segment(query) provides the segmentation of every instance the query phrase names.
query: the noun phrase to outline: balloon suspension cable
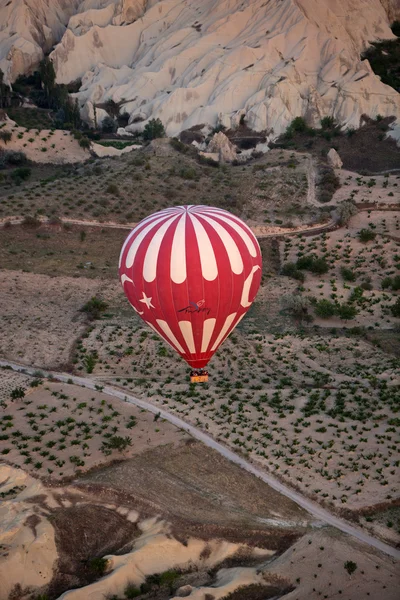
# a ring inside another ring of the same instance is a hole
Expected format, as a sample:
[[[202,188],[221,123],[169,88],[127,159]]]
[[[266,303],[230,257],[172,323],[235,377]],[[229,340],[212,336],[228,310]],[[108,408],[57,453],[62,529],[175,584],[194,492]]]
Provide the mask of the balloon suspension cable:
[[[202,369],[198,369],[196,370],[192,370],[190,373],[190,379],[191,383],[204,383],[208,382],[209,378],[209,375],[208,370]]]

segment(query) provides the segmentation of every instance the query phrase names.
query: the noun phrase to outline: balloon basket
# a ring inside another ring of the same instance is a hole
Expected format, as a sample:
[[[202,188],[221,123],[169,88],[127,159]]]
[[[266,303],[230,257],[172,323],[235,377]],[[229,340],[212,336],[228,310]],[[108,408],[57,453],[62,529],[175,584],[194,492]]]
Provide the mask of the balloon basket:
[[[209,379],[209,377],[208,372],[206,372],[201,370],[199,371],[192,371],[190,374],[190,382],[193,383],[207,383]]]

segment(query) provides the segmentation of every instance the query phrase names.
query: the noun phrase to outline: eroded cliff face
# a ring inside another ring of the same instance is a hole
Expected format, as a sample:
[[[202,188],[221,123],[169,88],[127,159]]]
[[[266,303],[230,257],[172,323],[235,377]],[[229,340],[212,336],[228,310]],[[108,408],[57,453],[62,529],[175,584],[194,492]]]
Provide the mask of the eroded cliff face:
[[[390,22],[393,22],[397,20],[400,20],[400,0],[380,0],[388,16]]]
[[[142,129],[149,118],[157,117],[162,120],[169,135],[175,135],[182,130],[201,123],[235,126],[244,114],[249,126],[257,130],[269,130],[272,136],[279,135],[295,116],[303,115],[316,125],[324,115],[333,116],[344,125],[358,126],[362,114],[400,115],[400,95],[380,81],[373,73],[368,62],[360,60],[360,53],[374,40],[394,38],[389,22],[400,13],[399,0],[201,0],[114,0],[54,1],[49,9],[50,0],[20,0],[19,5],[30,8],[29,33],[33,31],[33,20],[47,6],[47,25],[37,30],[44,42],[31,41],[27,51],[17,48],[21,54],[8,60],[8,76],[10,80],[22,70],[29,70],[52,40],[60,40],[51,55],[60,84],[82,79],[82,86],[77,95],[84,115],[90,120],[94,103],[101,104],[111,99],[121,104],[120,110],[131,115],[128,130]]]

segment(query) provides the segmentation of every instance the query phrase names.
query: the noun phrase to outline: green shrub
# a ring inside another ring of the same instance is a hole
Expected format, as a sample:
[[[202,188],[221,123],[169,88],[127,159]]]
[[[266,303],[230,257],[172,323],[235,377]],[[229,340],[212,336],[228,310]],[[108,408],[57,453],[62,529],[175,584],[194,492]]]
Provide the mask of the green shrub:
[[[0,133],[0,140],[2,140],[6,145],[12,138],[12,133],[9,131],[5,130],[1,130]]]
[[[103,576],[105,573],[107,569],[108,564],[108,560],[105,558],[98,557],[100,558],[94,558],[89,561],[89,566],[90,570],[98,576]]]
[[[375,239],[377,234],[369,229],[361,229],[358,235],[361,242],[366,243]]]
[[[314,257],[310,255],[306,255],[299,258],[296,264],[297,268],[300,269],[311,270],[311,265],[313,264],[314,258]]]
[[[339,223],[346,225],[350,222],[351,217],[357,214],[358,210],[354,202],[348,200],[343,202],[337,207],[336,211],[338,218]]]
[[[357,309],[354,305],[350,304],[341,304],[337,309],[338,314],[341,319],[344,320],[349,320],[354,319],[358,312]]]
[[[354,282],[356,279],[356,274],[349,268],[345,267],[341,267],[340,271],[342,276],[345,281]]]
[[[310,268],[311,272],[315,274],[323,274],[329,271],[329,267],[324,258],[317,258],[313,260],[313,261]]]
[[[161,120],[157,118],[158,119],[151,119],[146,125],[143,132],[143,138],[148,141],[158,138],[165,137],[165,130]]]
[[[281,271],[282,275],[286,276],[291,277],[302,282],[304,282],[305,278],[304,274],[298,269],[296,264],[294,263],[287,263],[285,264],[284,264]]]
[[[82,148],[86,149],[90,148],[91,142],[87,137],[81,137],[80,141],[79,139],[79,144]]]
[[[117,196],[119,196],[120,192],[118,185],[114,183],[110,183],[107,187],[105,191],[106,193],[111,194]]]
[[[329,129],[333,129],[336,125],[334,117],[330,117],[328,116],[321,119],[321,125],[322,129],[326,130]]]
[[[400,298],[398,298],[395,303],[395,304],[390,307],[391,309],[391,311],[394,317],[399,318],[400,318]]]
[[[337,309],[336,305],[332,302],[326,299],[323,299],[318,301],[315,307],[315,311],[316,315],[322,318],[329,318],[333,316],[337,313]]]
[[[107,309],[108,305],[105,301],[98,297],[94,295],[81,309],[81,311],[86,313],[90,320],[94,320],[99,319],[102,313]]]
[[[101,451],[106,455],[110,455],[113,450],[117,450],[121,452],[125,451],[128,447],[132,445],[132,440],[128,436],[124,437],[114,435],[104,442],[101,447]]]
[[[307,256],[300,257],[296,263],[297,269],[305,270],[309,270],[311,272],[315,274],[323,274],[325,273],[330,269],[324,258],[320,257],[318,258],[314,256],[310,255],[305,255]]]
[[[344,563],[344,567],[350,575],[355,572],[357,568],[357,564],[355,562],[351,561],[348,561]]]
[[[10,394],[11,400],[15,400],[22,399],[25,397],[25,389],[19,386],[11,390]]]
[[[296,117],[291,123],[289,127],[292,131],[297,132],[306,132],[308,128],[307,124],[303,117]]]
[[[32,170],[28,167],[19,167],[13,171],[11,177],[15,180],[27,180],[31,175]]]
[[[24,165],[27,161],[27,157],[23,152],[10,150],[6,150],[0,154],[1,162],[12,165]]]
[[[126,586],[124,593],[126,599],[129,600],[131,599],[136,598],[141,595],[141,592],[134,584],[130,583]]]
[[[197,172],[194,168],[190,167],[182,167],[179,171],[179,176],[184,179],[188,180],[192,180],[196,179],[198,175]]]
[[[117,124],[115,120],[111,117],[107,116],[103,119],[101,127],[103,132],[106,133],[114,133],[117,129]]]
[[[189,152],[190,147],[179,140],[175,137],[170,140],[170,145],[176,150],[181,153],[185,154]]]

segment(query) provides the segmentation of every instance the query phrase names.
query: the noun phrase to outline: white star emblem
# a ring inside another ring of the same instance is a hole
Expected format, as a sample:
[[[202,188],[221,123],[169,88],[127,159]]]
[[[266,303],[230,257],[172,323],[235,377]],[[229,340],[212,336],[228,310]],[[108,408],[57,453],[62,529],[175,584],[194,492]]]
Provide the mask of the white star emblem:
[[[152,297],[147,297],[145,293],[143,291],[143,299],[139,300],[140,302],[145,303],[148,309],[152,308],[150,307],[155,308],[152,303],[152,301],[151,303]]]

